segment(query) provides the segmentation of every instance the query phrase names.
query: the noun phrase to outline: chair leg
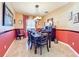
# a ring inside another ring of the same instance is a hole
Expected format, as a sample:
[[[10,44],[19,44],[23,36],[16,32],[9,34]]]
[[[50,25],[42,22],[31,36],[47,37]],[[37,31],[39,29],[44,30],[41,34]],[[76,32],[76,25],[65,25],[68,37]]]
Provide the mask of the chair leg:
[[[51,48],[51,39],[49,35],[49,48]]]
[[[47,50],[49,53],[49,47],[47,43]]]
[[[37,54],[37,46],[35,44],[35,54]]]
[[[32,49],[32,45],[34,44],[31,44],[30,51]]]
[[[21,40],[21,37],[18,38]]]
[[[42,46],[40,46],[40,55],[42,55]]]

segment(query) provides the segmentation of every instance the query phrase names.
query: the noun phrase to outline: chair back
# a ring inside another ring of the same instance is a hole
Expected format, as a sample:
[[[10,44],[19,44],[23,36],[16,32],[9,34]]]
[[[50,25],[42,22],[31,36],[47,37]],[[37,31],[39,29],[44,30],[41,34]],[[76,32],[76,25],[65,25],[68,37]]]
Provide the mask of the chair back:
[[[20,32],[20,29],[16,29],[16,36],[19,36]]]
[[[48,41],[47,37],[48,39],[48,37],[49,36],[45,35],[42,34],[41,36],[37,41],[38,44],[42,45],[46,45]]]

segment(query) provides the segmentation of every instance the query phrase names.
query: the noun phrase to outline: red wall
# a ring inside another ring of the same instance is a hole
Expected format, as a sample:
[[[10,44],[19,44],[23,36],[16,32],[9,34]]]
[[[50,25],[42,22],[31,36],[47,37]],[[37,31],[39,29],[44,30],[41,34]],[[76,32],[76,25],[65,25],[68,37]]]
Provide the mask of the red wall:
[[[56,32],[56,38],[59,40],[68,44],[79,54],[79,33],[77,32],[72,31],[68,30],[61,30],[57,29]]]
[[[67,31],[57,30],[56,31],[56,38],[61,41],[67,43],[68,42],[68,38]]]
[[[11,44],[16,37],[15,36],[15,30],[10,30],[10,31],[0,34],[0,56],[4,56],[4,55]],[[25,15],[23,15],[23,30],[25,30],[26,30],[26,19],[29,18]],[[27,32],[25,31],[26,33],[27,36]]]
[[[23,16],[23,29],[25,30],[26,36],[27,38],[26,26],[26,22],[28,18],[28,16],[24,15]]]
[[[5,33],[1,34],[0,35],[0,56],[4,56],[5,53],[15,38],[15,31],[13,30]]]

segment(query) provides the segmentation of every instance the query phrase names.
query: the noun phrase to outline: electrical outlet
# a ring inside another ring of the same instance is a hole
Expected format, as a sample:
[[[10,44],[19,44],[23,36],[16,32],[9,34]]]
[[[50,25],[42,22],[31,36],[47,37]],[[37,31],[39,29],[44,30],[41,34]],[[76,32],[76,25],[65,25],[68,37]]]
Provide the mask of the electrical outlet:
[[[74,46],[74,42],[72,42],[73,47]]]
[[[6,49],[6,45],[4,45],[4,49]]]

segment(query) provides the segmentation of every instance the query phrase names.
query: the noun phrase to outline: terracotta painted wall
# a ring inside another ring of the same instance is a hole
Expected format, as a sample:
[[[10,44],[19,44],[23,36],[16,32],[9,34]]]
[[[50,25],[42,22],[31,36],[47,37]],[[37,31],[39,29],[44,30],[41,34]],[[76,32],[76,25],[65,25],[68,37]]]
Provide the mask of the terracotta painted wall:
[[[74,31],[60,29],[59,31],[57,28],[56,33],[56,39],[58,39],[60,41],[64,42],[68,44],[79,54],[79,31],[78,33],[76,32],[72,32]]]
[[[68,32],[68,43],[79,55],[79,33],[72,32]]]
[[[0,56],[4,56],[4,55],[11,44],[14,40],[15,38],[15,31],[12,29],[14,29],[14,23],[13,26],[2,26],[2,19],[3,21],[2,16],[2,10],[3,12],[2,7],[2,2],[0,2]],[[6,4],[8,7],[12,12],[14,16],[13,18],[15,18],[15,12],[10,3],[8,1]],[[8,30],[12,30],[13,31],[10,31]],[[5,32],[7,31],[9,31],[9,32]],[[3,33],[4,32],[6,33]],[[1,33],[2,33],[2,34],[1,35]]]
[[[24,15],[23,16],[23,27],[26,34],[26,38],[27,36],[26,26],[27,22],[28,16]]]
[[[15,31],[14,30],[1,34],[0,35],[0,56],[4,56],[4,55],[9,47],[11,45],[15,38]]]
[[[65,31],[56,30],[56,39],[58,39],[60,41],[67,43],[68,41],[68,39],[67,32]],[[63,34],[64,32],[64,36]]]
[[[23,29],[23,14],[19,13],[16,12],[15,15],[15,28]]]
[[[74,20],[69,21],[69,16],[70,12],[73,12],[74,15],[75,13],[79,12],[79,3],[77,2],[75,3],[68,3],[68,4],[57,9],[50,13],[45,16],[44,16],[43,20],[45,20],[53,17],[55,25],[56,25],[56,29],[60,29],[61,30],[56,30],[56,38],[61,41],[68,44],[79,54],[79,33],[72,32],[70,31],[65,31],[68,30],[79,31],[79,23],[75,23],[74,25]],[[63,30],[64,30],[64,31],[63,32]]]
[[[24,32],[26,35],[27,37],[26,26],[26,21],[28,17],[28,16],[21,14],[23,13],[17,13],[16,11],[15,16],[15,28],[18,29],[22,29],[20,30],[22,34]],[[21,24],[20,22],[21,20]]]

